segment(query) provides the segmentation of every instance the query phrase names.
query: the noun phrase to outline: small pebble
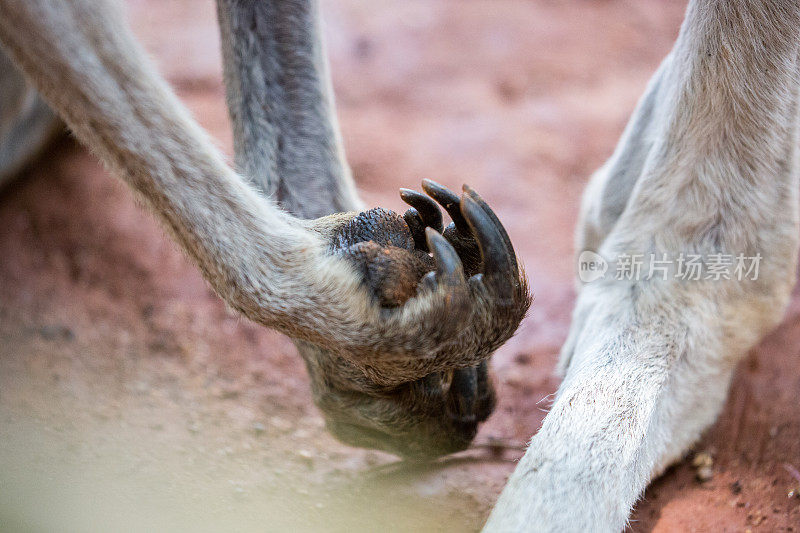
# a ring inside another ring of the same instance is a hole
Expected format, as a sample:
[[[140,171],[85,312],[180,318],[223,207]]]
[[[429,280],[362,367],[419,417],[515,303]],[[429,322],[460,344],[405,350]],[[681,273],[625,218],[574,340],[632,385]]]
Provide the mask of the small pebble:
[[[713,466],[713,459],[708,452],[699,452],[693,457],[692,465],[696,468],[703,466]]]
[[[698,468],[696,472],[696,479],[701,482],[705,482],[710,481],[713,477],[714,473],[712,467],[703,466]]]
[[[696,479],[700,482],[706,482],[712,479],[714,474],[713,471],[713,459],[710,453],[706,452],[701,452],[696,454],[692,462],[692,465],[695,469],[695,473]]]

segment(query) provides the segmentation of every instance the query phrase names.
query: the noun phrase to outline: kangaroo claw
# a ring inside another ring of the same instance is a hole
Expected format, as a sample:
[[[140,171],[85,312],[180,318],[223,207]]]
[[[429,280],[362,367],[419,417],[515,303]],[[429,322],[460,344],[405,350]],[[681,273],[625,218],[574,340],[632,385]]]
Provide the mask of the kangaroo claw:
[[[446,284],[459,284],[465,281],[463,269],[460,258],[450,243],[440,234],[430,227],[425,230],[428,245],[436,262],[436,275],[439,283]]]
[[[440,233],[443,231],[443,218],[438,206],[430,197],[411,189],[401,188],[400,193],[401,199],[408,204],[418,212],[424,224]]]
[[[511,297],[514,287],[515,279],[518,274],[513,249],[509,250],[495,220],[470,196],[465,193],[461,203],[461,210],[474,232],[481,253],[483,274],[486,279],[501,296]]]
[[[469,226],[460,211],[460,200],[459,196],[440,184],[431,180],[426,179],[422,181],[422,188],[427,194],[442,206],[451,218],[456,229],[468,236],[471,232]]]

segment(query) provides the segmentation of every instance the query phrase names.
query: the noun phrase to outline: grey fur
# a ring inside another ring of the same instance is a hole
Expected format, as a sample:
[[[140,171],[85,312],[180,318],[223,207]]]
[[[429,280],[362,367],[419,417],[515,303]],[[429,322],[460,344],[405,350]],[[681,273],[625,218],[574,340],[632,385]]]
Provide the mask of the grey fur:
[[[152,66],[110,2],[87,0],[0,0],[0,40],[15,64],[71,129],[157,216],[218,294],[233,308],[255,322],[282,331],[295,340],[308,365],[317,402],[335,434],[352,443],[378,447],[410,455],[436,455],[467,446],[479,422],[491,412],[491,385],[483,378],[483,404],[463,420],[450,415],[449,375],[466,367],[486,370],[481,364],[515,331],[530,302],[524,277],[516,267],[498,275],[486,267],[486,280],[441,277],[421,292],[411,285],[413,296],[394,307],[381,307],[371,291],[371,281],[357,268],[374,259],[335,253],[338,231],[347,225],[363,221],[379,233],[389,231],[383,222],[399,221],[398,231],[409,231],[399,215],[376,218],[374,213],[338,212],[360,206],[344,159],[321,42],[316,1],[219,2],[229,106],[234,123],[237,160],[250,179],[234,172]],[[377,254],[378,274],[399,270],[402,264],[386,265],[385,254]]]
[[[362,210],[346,161],[334,109],[333,95],[321,34],[318,2],[305,0],[267,0],[256,2],[245,0],[218,0],[217,5],[222,38],[228,106],[233,124],[237,165],[263,192],[272,197],[287,211],[302,218],[315,218],[339,212]]]
[[[794,284],[798,247],[798,107],[800,36],[800,4],[793,1],[695,0],[690,3],[677,43],[654,77],[610,161],[593,176],[584,195],[577,235],[579,250],[595,250],[607,258],[620,253],[683,252],[706,254],[721,251],[763,256],[758,279],[685,282],[676,279],[640,281],[605,279],[580,286],[569,337],[562,349],[560,367],[565,376],[550,411],[505,488],[486,525],[485,531],[621,531],[626,525],[630,510],[650,480],[683,455],[715,419],[725,400],[735,365],[756,342],[780,321]]]
[[[0,110],[0,188],[11,181],[59,132],[63,130],[62,123],[33,88],[28,85],[21,74],[6,55],[0,50]]]
[[[725,399],[733,370],[743,354],[780,320],[793,285],[798,251],[798,101],[800,4],[784,0],[696,0],[691,2],[677,43],[656,74],[610,161],[592,177],[583,201],[577,239],[580,249],[593,249],[608,257],[621,253],[730,251],[764,255],[759,280],[702,282],[605,280],[582,286],[560,362],[565,377],[552,408],[506,487],[486,526],[486,531],[620,531],[649,480],[677,459],[715,419]],[[473,292],[459,281],[425,291],[391,312],[376,306],[351,264],[326,252],[337,231],[355,218],[350,212],[304,221],[279,210],[276,201],[305,218],[358,206],[344,161],[312,2],[220,2],[230,106],[236,132],[237,161],[249,182],[232,171],[145,59],[123,24],[105,3],[86,0],[0,0],[0,39],[14,60],[78,136],[154,210],[220,296],[248,317],[295,337],[307,361],[316,400],[344,439],[358,425],[403,436],[413,423],[431,435],[444,428],[415,391],[428,377],[481,363],[514,326],[524,296],[524,279],[515,284],[516,305],[496,307],[485,287]],[[257,11],[271,22],[254,39],[244,22]],[[332,194],[302,196],[303,187]],[[502,318],[503,308],[518,313]],[[410,398],[411,409],[397,409]]]

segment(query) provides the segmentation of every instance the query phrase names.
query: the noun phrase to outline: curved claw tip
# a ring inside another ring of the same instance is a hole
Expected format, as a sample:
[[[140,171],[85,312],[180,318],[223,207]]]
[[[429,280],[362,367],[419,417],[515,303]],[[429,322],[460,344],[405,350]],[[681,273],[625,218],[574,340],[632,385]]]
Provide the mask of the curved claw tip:
[[[440,232],[443,231],[442,215],[435,201],[426,195],[414,190],[405,188],[400,188],[400,195],[402,200],[417,210],[421,216],[426,226],[430,226]]]
[[[457,229],[468,235],[469,231],[468,226],[460,211],[460,197],[456,194],[446,187],[432,180],[426,179],[422,181],[422,187],[424,191],[447,211],[454,223]]]
[[[444,188],[442,185],[435,181],[427,178],[423,178],[421,182],[423,189],[427,187]]]
[[[482,207],[488,208],[488,206],[483,199],[476,190],[467,184],[462,185],[462,191],[472,199],[478,203],[483,204]]]
[[[491,208],[481,196],[473,189],[468,185],[464,184],[462,188],[466,197],[474,201],[481,209],[492,223],[500,235],[510,257],[514,270],[518,270],[516,255],[514,251],[513,245],[505,229],[497,216]]]
[[[478,205],[485,204],[485,202],[479,194],[472,187],[467,184],[462,184],[462,191],[466,196],[475,201]]]
[[[512,274],[515,269],[514,262],[510,255],[514,251],[507,249],[504,237],[492,219],[483,209],[479,203],[468,194],[465,189],[465,194],[461,202],[461,211],[474,231],[483,260],[483,271],[487,274],[499,273],[505,275]]]
[[[461,261],[455,250],[449,242],[439,233],[428,226],[425,231],[428,246],[435,259],[437,267],[437,274],[441,281],[448,280],[452,282],[457,282],[462,281],[464,276]]]
[[[424,191],[438,201],[457,202],[459,197],[446,187],[432,180],[426,179],[422,181],[422,187]]]
[[[452,406],[457,416],[464,417],[474,416],[475,405],[478,391],[478,374],[477,367],[456,369],[453,373],[452,381],[450,389]]]

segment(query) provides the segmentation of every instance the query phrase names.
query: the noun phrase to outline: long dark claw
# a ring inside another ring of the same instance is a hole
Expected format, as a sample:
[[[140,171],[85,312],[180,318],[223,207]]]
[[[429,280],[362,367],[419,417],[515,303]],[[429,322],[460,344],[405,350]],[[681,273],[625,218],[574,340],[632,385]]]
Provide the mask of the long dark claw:
[[[449,402],[452,413],[461,419],[475,417],[475,409],[478,392],[478,373],[476,367],[456,369],[453,373],[452,381],[450,387]]]
[[[471,234],[470,233],[469,227],[460,210],[460,200],[459,196],[437,182],[425,178],[422,182],[422,187],[425,192],[443,207],[451,218],[457,230],[467,235]]]
[[[425,225],[422,218],[417,210],[412,207],[407,210],[403,217],[411,233],[416,248],[424,251],[428,251],[426,238],[425,235]]]
[[[478,405],[476,407],[476,413],[479,422],[488,418],[494,410],[496,403],[496,398],[488,372],[488,361],[484,360],[477,367],[477,386],[479,393]]]
[[[440,233],[443,231],[443,222],[442,215],[437,204],[432,199],[425,195],[416,191],[410,189],[400,188],[400,195],[402,200],[417,210],[425,225],[430,227]]]
[[[423,397],[429,398],[437,396],[441,396],[442,390],[441,386],[442,378],[442,372],[435,372],[426,376],[411,384]]]
[[[503,236],[492,219],[477,202],[465,193],[461,203],[461,210],[473,230],[480,249],[483,263],[483,272],[487,282],[492,283],[497,274],[501,277],[501,283],[494,283],[498,288],[510,291],[512,287],[510,281],[517,277],[516,263],[513,259],[513,249],[509,250],[506,245]]]
[[[501,235],[510,255],[515,271],[517,270],[517,262],[512,243],[504,227],[496,215],[490,207],[475,190],[465,184],[462,188],[463,192],[469,196],[473,200],[481,207],[494,224],[498,231]]]
[[[465,282],[463,268],[460,258],[450,243],[439,233],[431,228],[426,228],[425,232],[428,246],[436,262],[436,276],[439,284],[461,284]]]

